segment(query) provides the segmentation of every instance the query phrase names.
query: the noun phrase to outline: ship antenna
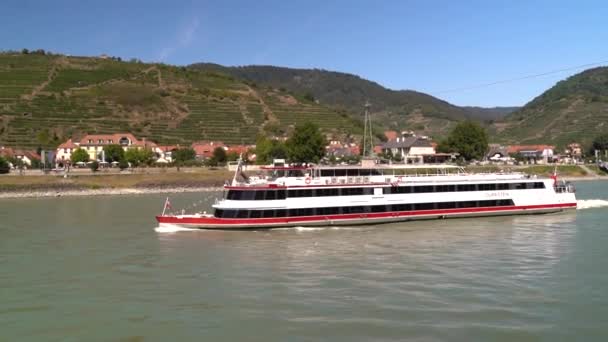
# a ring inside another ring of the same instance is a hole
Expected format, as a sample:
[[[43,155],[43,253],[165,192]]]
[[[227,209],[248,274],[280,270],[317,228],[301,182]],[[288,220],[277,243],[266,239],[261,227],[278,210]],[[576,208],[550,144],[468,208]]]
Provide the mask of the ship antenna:
[[[373,135],[370,110],[371,104],[367,100],[365,104],[364,126],[363,149],[363,156],[372,157],[374,152],[373,143]]]

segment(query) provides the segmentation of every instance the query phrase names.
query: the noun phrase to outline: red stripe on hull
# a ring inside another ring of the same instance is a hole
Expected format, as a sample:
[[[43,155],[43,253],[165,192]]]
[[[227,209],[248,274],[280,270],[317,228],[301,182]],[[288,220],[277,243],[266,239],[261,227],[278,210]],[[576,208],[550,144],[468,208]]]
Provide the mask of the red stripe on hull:
[[[348,223],[348,221],[354,221],[369,220],[370,224],[385,218],[404,219],[431,216],[460,216],[466,214],[480,214],[495,213],[498,215],[510,213],[515,214],[524,213],[529,210],[534,211],[539,211],[555,209],[555,210],[576,208],[577,203],[564,203],[562,204],[554,204],[519,206],[487,207],[454,209],[426,210],[373,213],[347,214],[337,215],[324,215],[293,217],[269,218],[241,219],[233,219],[209,217],[189,217],[167,216],[156,216],[157,222],[162,223],[181,225],[215,228],[245,228],[249,227],[254,228],[281,226],[295,226],[301,224],[316,222],[318,224],[326,221],[328,226],[335,223],[331,221],[338,221],[341,223]]]

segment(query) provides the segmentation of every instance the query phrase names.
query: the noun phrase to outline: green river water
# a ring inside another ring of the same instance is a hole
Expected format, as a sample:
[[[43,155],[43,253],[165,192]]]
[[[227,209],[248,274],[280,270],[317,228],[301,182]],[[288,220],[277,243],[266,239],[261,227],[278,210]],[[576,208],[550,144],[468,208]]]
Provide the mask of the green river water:
[[[213,231],[157,229],[154,217],[161,209],[165,195],[0,200],[0,341],[371,341],[608,341],[608,182],[578,182],[579,210],[561,214],[427,221],[359,227],[299,228],[258,231]],[[196,203],[196,209],[208,210],[216,193],[170,195],[174,208]]]

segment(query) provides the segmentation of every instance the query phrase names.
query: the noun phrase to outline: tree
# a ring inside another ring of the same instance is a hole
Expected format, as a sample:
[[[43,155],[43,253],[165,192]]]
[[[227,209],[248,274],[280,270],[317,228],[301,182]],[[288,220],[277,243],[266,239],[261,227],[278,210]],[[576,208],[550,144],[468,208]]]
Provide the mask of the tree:
[[[599,150],[601,151],[608,150],[608,134],[604,134],[597,136],[593,141],[592,146],[594,150]]]
[[[191,161],[195,159],[196,157],[196,152],[191,148],[180,148],[172,153],[173,160],[178,163],[182,163],[187,161]]]
[[[85,163],[89,161],[89,156],[88,152],[81,148],[77,148],[77,149],[73,151],[70,158],[72,163],[76,163],[83,162]]]
[[[124,160],[125,160],[133,166],[146,165],[150,165],[154,160],[154,153],[149,149],[144,149],[132,148],[127,150],[124,156]]]
[[[94,161],[90,163],[89,166],[92,172],[96,172],[99,168],[99,163],[96,161]]]
[[[288,154],[286,146],[281,142],[277,140],[267,138],[266,136],[260,135],[256,141],[256,146],[255,150],[256,156],[256,163],[259,165],[266,165],[272,163],[273,159],[282,159],[286,158]]]
[[[110,144],[112,145],[107,145],[103,147],[103,149],[105,156],[105,161],[110,163],[115,162],[119,162],[125,158],[125,152],[122,146],[121,146],[117,144]]]
[[[4,158],[0,156],[0,174],[4,174],[9,173],[10,167],[10,166],[7,160]]]
[[[455,152],[460,154],[467,161],[474,159],[481,160],[485,155],[488,149],[488,135],[484,128],[475,122],[467,120],[459,123],[456,126],[450,133],[446,140],[440,143],[437,150],[444,152]]]
[[[226,157],[227,161],[236,161],[238,160],[240,156],[237,152],[233,151],[226,153]],[[247,160],[247,153],[244,153],[243,156],[243,160]]]
[[[220,164],[224,164],[227,160],[227,156],[226,152],[223,147],[219,147],[219,146],[215,148],[213,152],[213,157],[212,157],[216,163]]]
[[[25,48],[23,49],[22,49],[21,53],[24,54],[29,54],[29,50]]]
[[[315,102],[315,98],[313,94],[309,92],[308,92],[304,94],[303,98],[308,101],[313,102]]]
[[[290,161],[298,163],[316,163],[324,156],[326,152],[325,148],[327,144],[325,137],[321,133],[318,126],[311,122],[307,122],[302,125],[297,125],[291,137],[285,143]]]
[[[120,162],[119,160],[118,166],[120,170],[124,170],[128,168],[129,166],[128,162],[125,160],[121,160]]]

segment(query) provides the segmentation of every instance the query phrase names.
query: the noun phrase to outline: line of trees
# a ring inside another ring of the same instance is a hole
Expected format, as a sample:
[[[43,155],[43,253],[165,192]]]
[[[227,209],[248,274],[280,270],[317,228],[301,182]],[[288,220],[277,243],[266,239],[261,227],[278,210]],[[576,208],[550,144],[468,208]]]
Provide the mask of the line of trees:
[[[137,148],[130,148],[125,151],[122,146],[115,144],[104,146],[103,151],[105,161],[109,163],[118,163],[119,168],[124,169],[130,166],[135,167],[145,165],[150,165],[155,162],[156,156],[152,150],[144,148],[143,149]],[[90,161],[90,157],[88,152],[81,148],[76,148],[71,155],[71,161],[73,164],[80,163],[86,163]]]

